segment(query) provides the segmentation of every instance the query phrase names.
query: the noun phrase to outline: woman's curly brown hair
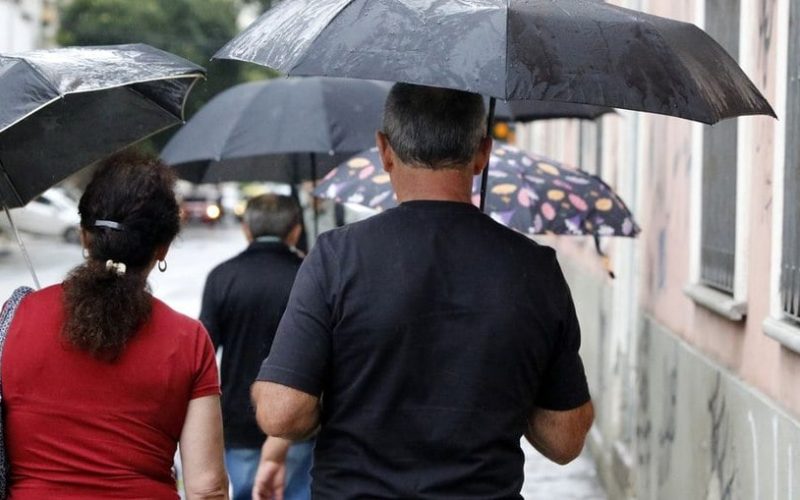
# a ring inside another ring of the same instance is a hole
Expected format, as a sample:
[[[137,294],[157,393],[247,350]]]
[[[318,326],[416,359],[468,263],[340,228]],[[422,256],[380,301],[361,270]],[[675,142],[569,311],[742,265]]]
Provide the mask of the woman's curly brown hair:
[[[105,161],[94,175],[79,203],[81,226],[86,233],[85,244],[89,252],[87,262],[71,271],[64,283],[66,316],[62,334],[66,342],[100,359],[113,362],[121,355],[127,343],[149,318],[153,300],[147,288],[146,279],[158,249],[169,245],[180,229],[179,209],[174,192],[175,177],[171,170],[154,157],[129,152],[116,155]],[[107,260],[126,264],[127,271],[121,275],[105,268]],[[95,226],[97,220],[113,221],[122,225],[121,230]]]

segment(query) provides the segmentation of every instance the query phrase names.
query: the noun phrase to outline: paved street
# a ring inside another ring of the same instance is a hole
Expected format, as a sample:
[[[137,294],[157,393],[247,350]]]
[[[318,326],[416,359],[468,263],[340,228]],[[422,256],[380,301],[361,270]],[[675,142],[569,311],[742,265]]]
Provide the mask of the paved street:
[[[234,255],[244,247],[246,241],[237,227],[213,228],[194,226],[185,229],[173,245],[167,258],[168,270],[163,274],[156,271],[151,275],[150,283],[155,295],[177,310],[192,317],[198,317],[201,294],[206,275],[216,264]],[[527,459],[525,468],[526,480],[523,490],[524,498],[534,500],[604,500],[606,497],[598,483],[593,463],[587,454],[568,466],[562,467],[547,461],[527,444],[523,443]],[[79,246],[66,244],[54,239],[23,235],[43,286],[59,282],[70,269],[81,262],[82,258]],[[11,254],[0,258],[0,300],[7,298],[16,286],[33,284],[20,252],[15,249]]]

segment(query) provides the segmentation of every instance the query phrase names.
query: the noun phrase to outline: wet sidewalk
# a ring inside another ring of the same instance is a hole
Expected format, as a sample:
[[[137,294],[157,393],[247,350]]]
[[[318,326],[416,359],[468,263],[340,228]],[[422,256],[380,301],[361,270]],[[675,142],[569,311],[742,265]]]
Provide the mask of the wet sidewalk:
[[[525,481],[522,491],[523,497],[527,500],[607,500],[607,496],[599,481],[592,457],[585,450],[583,455],[571,463],[565,466],[561,466],[552,462],[545,458],[523,440],[523,449],[526,455],[525,472]]]

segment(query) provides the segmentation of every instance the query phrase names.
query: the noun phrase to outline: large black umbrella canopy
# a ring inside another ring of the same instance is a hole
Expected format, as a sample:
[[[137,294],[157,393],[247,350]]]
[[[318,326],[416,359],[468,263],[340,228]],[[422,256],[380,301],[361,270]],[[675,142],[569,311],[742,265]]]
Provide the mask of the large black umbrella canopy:
[[[580,103],[665,114],[708,123],[735,116],[753,114],[775,115],[769,104],[726,51],[697,26],[590,0],[330,0],[287,0],[267,12],[214,56],[263,64],[289,75],[320,75],[396,81],[464,90],[506,100],[542,100]]]
[[[369,81],[319,77],[315,78],[284,78],[237,85],[215,97],[200,110],[179,130],[162,151],[162,160],[175,167],[181,177],[193,182],[252,181],[269,181],[291,183],[314,179],[323,175],[351,154],[375,144],[375,132],[379,129],[384,104],[389,88],[388,84]]]
[[[48,188],[80,169],[146,137],[182,122],[185,99],[194,83],[206,73],[203,68],[175,55],[141,44],[128,45],[64,48],[34,51],[13,55],[0,55],[0,201],[10,208],[22,206]]]

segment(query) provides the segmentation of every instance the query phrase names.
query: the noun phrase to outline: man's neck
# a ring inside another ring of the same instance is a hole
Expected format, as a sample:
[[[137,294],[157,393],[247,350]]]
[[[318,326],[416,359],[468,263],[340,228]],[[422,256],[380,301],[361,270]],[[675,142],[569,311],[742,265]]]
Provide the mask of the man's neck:
[[[472,175],[470,171],[466,170],[449,169],[435,170],[397,165],[392,174],[392,182],[399,202],[423,200],[449,201],[471,203]]]

